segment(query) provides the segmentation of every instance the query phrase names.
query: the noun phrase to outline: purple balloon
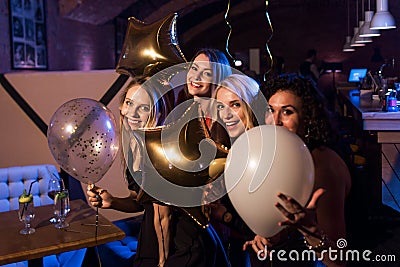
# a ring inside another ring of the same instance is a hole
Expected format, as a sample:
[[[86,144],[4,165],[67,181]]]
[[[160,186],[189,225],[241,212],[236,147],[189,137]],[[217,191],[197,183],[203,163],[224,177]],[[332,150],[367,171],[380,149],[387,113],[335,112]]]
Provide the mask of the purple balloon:
[[[96,100],[85,98],[79,98],[68,101],[58,108],[51,118],[47,133],[48,145],[53,156],[57,163],[68,173],[73,177],[86,184],[98,182],[110,168],[117,154],[119,146],[119,136],[114,116],[110,110],[104,105]]]

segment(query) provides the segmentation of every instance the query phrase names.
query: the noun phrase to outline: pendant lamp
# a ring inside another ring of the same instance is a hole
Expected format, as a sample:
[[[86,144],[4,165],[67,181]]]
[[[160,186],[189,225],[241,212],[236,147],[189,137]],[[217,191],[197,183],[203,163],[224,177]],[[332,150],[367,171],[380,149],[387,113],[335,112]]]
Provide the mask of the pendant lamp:
[[[372,42],[372,38],[370,37],[361,37],[360,32],[364,24],[364,21],[359,21],[359,27],[357,35],[355,39],[355,42],[358,43],[370,43]]]
[[[346,52],[353,52],[355,51],[354,47],[351,46],[351,36],[349,35],[347,36],[346,37],[346,41],[343,47],[343,50],[341,51]]]
[[[346,41],[343,47],[343,52],[353,52],[355,51],[354,47],[351,46],[350,26],[350,17],[349,0],[347,0],[347,32]]]
[[[354,34],[351,40],[351,45],[352,47],[356,47],[359,46],[359,47],[367,45],[365,44],[367,43],[356,42],[356,39],[358,35],[359,27],[354,27]]]
[[[359,31],[360,37],[376,37],[381,35],[379,30],[377,29],[370,29],[371,21],[374,14],[374,12],[369,10],[370,11],[365,11],[365,21],[363,25],[360,29]]]
[[[391,29],[396,28],[396,24],[393,16],[392,16],[388,10],[388,0],[377,0],[376,3],[377,11],[373,17],[371,21],[371,25],[370,29]]]
[[[351,45],[352,47],[357,46],[365,46],[365,42],[362,37],[359,36],[359,27],[354,27],[354,34],[351,41]],[[358,20],[358,0],[356,2],[356,26],[358,22],[359,24],[360,22]]]

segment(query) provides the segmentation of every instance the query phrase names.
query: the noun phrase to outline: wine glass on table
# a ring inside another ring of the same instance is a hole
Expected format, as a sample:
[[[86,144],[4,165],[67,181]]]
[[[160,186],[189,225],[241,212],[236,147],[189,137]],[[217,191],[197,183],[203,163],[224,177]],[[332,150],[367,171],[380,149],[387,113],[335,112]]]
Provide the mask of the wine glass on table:
[[[57,224],[56,222],[55,227],[60,229],[68,227],[69,225],[65,220],[70,210],[69,197],[69,193],[67,189],[63,189],[55,195],[54,200],[54,213],[57,219]]]
[[[32,194],[27,194],[26,190],[24,188],[23,194],[19,196],[19,208],[18,212],[19,220],[24,223],[25,228],[21,230],[20,233],[26,235],[35,233],[35,229],[31,227],[31,223],[33,219],[35,216],[34,209],[33,198]]]
[[[57,176],[54,174],[52,174],[49,180],[48,185],[48,196],[54,201],[56,195],[62,191],[64,189],[65,189],[62,179]],[[54,217],[49,220],[54,223],[57,222],[57,218]]]

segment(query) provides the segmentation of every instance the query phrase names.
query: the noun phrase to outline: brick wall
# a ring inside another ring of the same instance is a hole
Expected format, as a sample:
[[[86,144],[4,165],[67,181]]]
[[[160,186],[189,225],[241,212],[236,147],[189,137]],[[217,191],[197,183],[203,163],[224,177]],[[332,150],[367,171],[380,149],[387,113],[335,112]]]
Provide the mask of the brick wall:
[[[115,49],[114,26],[112,22],[98,26],[66,19],[60,17],[58,11],[58,1],[51,0],[47,1],[45,0],[47,13],[46,21],[47,31],[48,65],[50,71],[63,70],[83,70],[106,69],[111,69],[115,67]],[[8,1],[4,0],[0,2],[0,52],[2,56],[2,60],[0,60],[0,73],[6,73],[11,71],[10,46],[10,29],[8,16],[9,12],[8,7]]]
[[[47,8],[48,12],[47,21],[48,56],[49,62],[49,68],[52,70],[85,70],[115,68],[114,24],[110,23],[103,25],[96,26],[67,19],[60,18],[58,11],[58,1],[47,1]]]
[[[347,16],[346,6],[343,1],[336,6],[329,5],[305,6],[281,5],[271,6],[269,12],[274,30],[274,35],[269,44],[272,54],[285,58],[285,66],[287,71],[296,71],[308,48],[317,48],[320,61],[341,61],[344,65],[344,73],[338,75],[337,80],[346,79],[348,68],[364,66],[376,70],[381,63],[372,63],[370,59],[375,47],[379,48],[383,57],[387,59],[395,58],[397,63],[395,74],[400,74],[400,49],[400,1],[389,1],[389,7],[391,12],[397,20],[398,29],[382,31],[381,37],[375,38],[374,42],[351,53],[342,53],[342,49],[347,31]],[[115,31],[113,22],[97,26],[66,19],[60,17],[58,11],[58,1],[45,0],[47,8],[47,30],[48,60],[49,70],[76,70],[109,69],[115,68]],[[265,52],[265,43],[269,34],[265,16],[265,10],[255,10],[251,17],[247,14],[231,18],[232,30],[229,49],[231,53],[238,51],[246,51],[250,48],[258,47]],[[222,16],[217,24],[210,27],[206,27],[195,36],[185,39],[186,34],[179,29],[184,27],[179,24],[189,20],[184,17],[178,17],[178,25],[179,41],[184,52],[189,59],[197,47],[208,46],[213,46],[224,50],[228,31],[225,21]],[[0,63],[0,73],[11,72],[9,27],[8,14],[8,1],[0,1],[0,52],[2,56]],[[355,22],[354,7],[351,7],[351,33]]]

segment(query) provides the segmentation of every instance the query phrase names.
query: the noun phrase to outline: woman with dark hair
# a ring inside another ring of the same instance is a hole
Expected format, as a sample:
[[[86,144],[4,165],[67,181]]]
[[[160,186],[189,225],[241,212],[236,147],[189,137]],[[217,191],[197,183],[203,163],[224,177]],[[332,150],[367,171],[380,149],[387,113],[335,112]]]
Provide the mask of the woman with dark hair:
[[[209,225],[205,228],[186,212],[179,208],[173,208],[173,231],[171,235],[173,240],[173,247],[171,247],[171,253],[166,262],[165,266],[172,267],[221,267],[228,266],[227,259],[219,237],[211,225]],[[218,50],[209,48],[203,48],[198,51],[189,64],[186,78],[186,82],[178,98],[178,106],[183,112],[195,101],[199,103],[204,117],[209,128],[214,120],[213,115],[212,98],[219,83],[227,76],[231,74],[231,68],[227,59],[224,53]],[[171,117],[179,118],[179,115]]]
[[[301,106],[296,123],[300,126],[295,129],[285,123],[292,115],[290,107],[282,110],[283,114],[276,113],[270,103],[269,112],[266,113],[266,123],[271,125],[274,121],[276,125],[283,126],[296,133],[302,138],[311,151],[316,147],[323,145],[333,147],[336,141],[334,129],[332,129],[332,123],[329,112],[326,107],[326,99],[314,85],[311,80],[300,77],[295,74],[280,75],[278,78],[267,81],[265,85],[264,93],[269,104],[273,96],[273,100],[279,97],[286,96],[285,99],[289,97],[295,98]]]
[[[183,99],[184,100],[200,97],[213,97],[219,82],[232,73],[229,62],[227,58],[223,52],[219,50],[211,48],[202,48],[194,55],[193,59],[189,64],[187,78],[187,82],[184,87],[182,91],[180,100],[177,101],[181,103]],[[208,71],[201,73],[202,77],[198,75],[201,68],[201,62],[209,62],[216,63],[208,66]],[[201,80],[203,77],[203,82],[199,84],[196,84],[196,81]]]
[[[295,133],[305,142],[313,158],[315,171],[314,194],[307,208],[303,208],[293,199],[283,193],[277,194],[282,204],[276,203],[277,207],[287,219],[279,224],[289,226],[273,237],[268,238],[256,236],[254,240],[246,242],[246,245],[251,245],[256,253],[260,254],[265,247],[275,249],[279,248],[301,250],[312,249],[319,257],[321,251],[329,247],[336,249],[336,240],[346,237],[345,212],[345,202],[351,187],[351,180],[349,171],[344,161],[333,149],[335,140],[332,136],[332,131],[326,109],[325,103],[312,81],[290,74],[266,81],[264,90],[269,107],[265,117],[266,123],[284,127]],[[344,263],[329,258],[326,254],[321,261],[328,266],[336,266]],[[279,266],[280,263],[284,266],[308,266],[303,262],[281,262],[272,262],[273,266]],[[268,262],[254,260],[251,266],[263,266]]]
[[[189,64],[186,78],[186,82],[183,89],[179,92],[177,102],[178,105],[189,100],[189,104],[191,100],[199,102],[208,125],[210,128],[212,119],[211,117],[212,113],[212,107],[210,107],[210,98],[214,97],[216,88],[218,87],[219,82],[232,73],[232,70],[228,60],[224,53],[216,49],[208,48],[201,48],[195,55]]]

